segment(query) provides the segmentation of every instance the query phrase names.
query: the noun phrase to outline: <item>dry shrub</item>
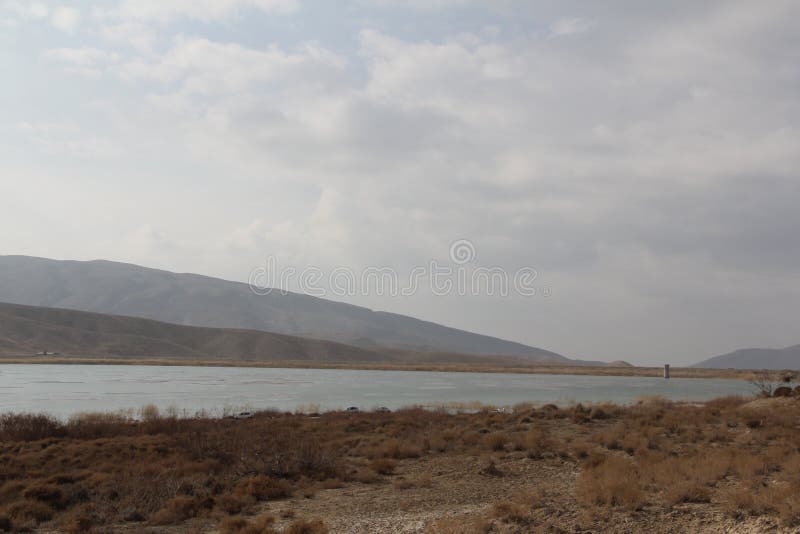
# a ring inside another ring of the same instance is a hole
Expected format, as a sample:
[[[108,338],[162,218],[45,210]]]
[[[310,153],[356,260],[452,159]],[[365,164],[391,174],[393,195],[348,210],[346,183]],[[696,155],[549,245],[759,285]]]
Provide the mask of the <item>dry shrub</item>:
[[[482,440],[482,436],[479,432],[473,431],[468,431],[461,435],[461,441],[465,447],[474,447],[478,445]]]
[[[496,466],[495,462],[490,460],[487,465],[482,468],[479,472],[483,475],[495,477],[501,477],[506,474]]]
[[[445,452],[448,447],[448,443],[452,441],[452,437],[448,437],[448,435],[444,433],[437,433],[428,437],[426,445],[427,445],[427,449],[437,452]]]
[[[402,477],[397,479],[393,482],[393,488],[400,490],[405,490],[413,488],[416,485],[410,480]]]
[[[733,471],[738,474],[741,479],[746,480],[750,480],[767,475],[780,469],[780,464],[778,459],[768,457],[768,450],[763,454],[733,454],[731,460]]]
[[[543,458],[545,454],[552,451],[553,443],[551,438],[541,429],[534,429],[526,433],[523,440],[523,446],[527,453],[527,457],[533,459],[538,459]]]
[[[367,456],[373,458],[378,458],[378,457],[399,459],[412,458],[416,458],[422,456],[422,451],[420,447],[395,439],[390,439],[383,442],[377,447],[367,452]]]
[[[171,499],[159,510],[150,518],[150,522],[155,525],[165,525],[178,524],[197,515],[200,507],[196,499],[188,496],[180,495]]]
[[[371,484],[377,482],[381,480],[378,474],[372,470],[366,469],[359,469],[352,473],[348,479],[365,484]]]
[[[669,506],[684,502],[710,502],[710,488],[730,473],[731,459],[731,451],[717,451],[713,454],[698,454],[679,457],[667,457],[658,453],[645,454],[639,458],[639,465],[642,478],[650,481],[660,488],[664,488],[664,499]]]
[[[630,455],[640,454],[649,448],[649,444],[647,438],[641,434],[630,432],[630,433],[622,435],[617,442],[619,449]]]
[[[140,410],[140,416],[143,422],[150,422],[158,420],[161,416],[160,411],[157,406],[152,404],[144,405]]]
[[[319,485],[319,489],[338,489],[344,487],[344,483],[338,478],[330,478],[322,481]]]
[[[590,421],[590,412],[588,409],[584,408],[582,404],[578,404],[573,407],[570,414],[570,418],[572,422],[578,424],[582,424],[586,423]]]
[[[11,504],[7,507],[6,512],[15,524],[18,523],[28,522],[41,523],[49,520],[53,517],[55,512],[53,508],[42,502],[24,500],[26,501],[18,501]]]
[[[664,499],[668,505],[673,505],[683,503],[707,503],[711,501],[711,492],[708,486],[696,481],[683,481],[667,486],[664,493]]]
[[[92,505],[84,505],[70,510],[61,520],[61,527],[66,534],[83,534],[90,531],[97,522],[97,518]]]
[[[622,410],[618,406],[607,404],[600,404],[592,407],[589,414],[590,419],[595,420],[604,420],[619,417]]]
[[[369,463],[369,468],[376,473],[382,475],[389,475],[393,474],[396,467],[396,463],[390,459],[382,458],[377,459],[373,460]]]
[[[292,486],[288,481],[263,475],[256,475],[258,476],[249,477],[239,482],[236,487],[236,493],[249,496],[259,501],[272,500],[288,497],[292,495]]]
[[[490,450],[495,451],[499,451],[503,450],[505,446],[510,440],[508,434],[504,432],[493,432],[486,435],[483,439],[483,443],[484,447]]]
[[[284,530],[284,534],[327,534],[329,531],[326,525],[320,520],[309,520],[299,519],[294,521]]]
[[[616,456],[607,456],[598,461],[591,458],[585,463],[577,483],[577,493],[580,500],[587,504],[602,506],[623,506],[630,509],[639,509],[644,503],[644,494],[640,481],[640,473],[632,461]]]
[[[225,518],[220,522],[219,529],[220,534],[241,534],[248,525],[248,522],[244,517],[238,516],[232,516]]]
[[[510,523],[514,523],[524,525],[530,521],[530,516],[529,509],[519,503],[508,501],[503,501],[493,505],[491,515],[495,518]]]
[[[23,492],[26,488],[25,484],[17,480],[13,480],[4,483],[0,488],[0,502],[9,502],[15,500],[19,497],[21,497]]]
[[[720,397],[706,402],[705,408],[712,411],[718,411],[732,410],[738,408],[750,400],[748,398],[741,396],[727,396],[725,397]]]
[[[49,484],[37,483],[30,486],[23,492],[23,496],[27,499],[41,502],[47,504],[53,508],[58,509],[64,508],[66,501],[64,493],[59,486]]]
[[[787,494],[777,503],[779,516],[784,526],[792,528],[800,526],[800,487],[796,486],[787,491]]]
[[[295,427],[297,422],[290,419],[277,431],[268,419],[264,425],[259,419],[253,419],[252,427],[239,421],[226,421],[222,424],[199,426],[188,429],[177,436],[178,445],[189,453],[191,457],[200,460],[215,460],[231,466],[232,470],[241,474],[259,473],[279,478],[290,478],[303,475],[318,479],[330,478],[339,475],[338,454],[307,433]]]
[[[274,516],[268,514],[264,514],[250,521],[240,516],[234,516],[226,518],[220,523],[220,534],[276,534],[277,532],[274,526],[275,520]]]
[[[95,496],[93,500],[101,517],[110,522],[116,521],[130,515],[141,517],[148,517],[163,508],[166,502],[179,494],[182,484],[182,480],[175,472],[161,465],[155,464],[118,472],[112,477],[97,477],[97,480],[91,482]]]
[[[593,440],[609,450],[621,450],[623,441],[630,439],[631,432],[623,421],[608,428],[601,430],[593,435]]]
[[[655,408],[668,407],[672,405],[672,402],[665,397],[660,395],[644,395],[636,398],[638,405],[647,407],[648,408]]]
[[[249,509],[254,504],[255,500],[252,496],[235,493],[233,494],[225,494],[218,497],[215,500],[216,507],[227,514],[232,515],[239,514]]]
[[[778,485],[730,488],[722,493],[722,501],[723,507],[728,514],[739,519],[746,516],[758,516],[770,514],[777,514],[783,524],[788,527],[795,527],[800,525],[800,485],[783,483]]]
[[[736,518],[742,518],[749,514],[758,515],[765,513],[769,511],[757,494],[745,488],[732,488],[722,492],[722,498],[723,508],[732,516]]]
[[[81,413],[71,417],[66,426],[66,430],[69,436],[76,439],[86,440],[118,436],[122,434],[132,434],[136,432],[135,426],[128,424],[132,421],[127,417],[120,414],[108,413]]]
[[[42,414],[7,414],[0,415],[0,440],[5,441],[33,441],[62,436],[66,433],[62,424],[56,419],[48,415]]]
[[[484,534],[491,531],[486,521],[479,518],[465,518],[445,517],[434,520],[425,526],[425,534]]]
[[[576,441],[570,444],[571,453],[573,457],[577,459],[584,459],[588,457],[589,453],[592,449],[592,445],[584,441]]]

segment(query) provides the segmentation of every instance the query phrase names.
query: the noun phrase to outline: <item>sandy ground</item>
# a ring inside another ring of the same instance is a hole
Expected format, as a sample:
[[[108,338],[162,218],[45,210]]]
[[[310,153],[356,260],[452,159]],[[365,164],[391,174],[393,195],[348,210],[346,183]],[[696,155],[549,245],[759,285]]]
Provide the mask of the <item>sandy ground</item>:
[[[507,533],[539,532],[562,533],[727,533],[800,532],[800,529],[782,529],[775,520],[765,517],[736,520],[726,516],[714,503],[677,505],[670,511],[655,507],[633,512],[606,511],[596,515],[582,511],[572,494],[578,472],[574,465],[555,458],[531,460],[521,453],[510,453],[501,459],[494,457],[495,467],[487,474],[488,457],[444,455],[437,457],[401,461],[394,475],[372,484],[349,484],[344,488],[318,490],[313,496],[299,496],[263,504],[257,513],[268,513],[279,518],[276,527],[286,527],[294,518],[322,519],[331,533],[354,534],[383,533],[411,534],[488,532]],[[492,504],[526,495],[538,502],[535,522],[525,525],[508,524],[491,519]],[[150,528],[133,526],[120,527],[119,532],[178,532],[217,533],[218,529],[201,520],[183,526]],[[426,479],[430,477],[430,487],[396,488],[396,481]]]
[[[745,533],[790,531],[778,529],[774,521],[761,518],[739,522],[728,518],[720,511],[709,505],[683,505],[666,514],[653,510],[627,513],[615,513],[599,518],[583,515],[571,494],[578,472],[573,466],[555,459],[532,461],[519,454],[511,454],[495,464],[499,472],[495,475],[484,474],[488,460],[475,457],[444,457],[418,461],[403,461],[394,478],[404,477],[412,480],[426,474],[431,475],[432,485],[428,488],[397,489],[391,482],[320,491],[312,498],[294,498],[290,500],[270,503],[262,509],[277,516],[284,510],[293,510],[296,517],[319,518],[324,520],[333,533],[361,534],[372,533],[412,533],[437,532],[437,520],[448,517],[461,521],[465,528],[471,528],[476,520],[484,522],[494,503],[529,494],[541,500],[538,509],[539,524],[514,526],[494,524],[495,532],[685,532]]]

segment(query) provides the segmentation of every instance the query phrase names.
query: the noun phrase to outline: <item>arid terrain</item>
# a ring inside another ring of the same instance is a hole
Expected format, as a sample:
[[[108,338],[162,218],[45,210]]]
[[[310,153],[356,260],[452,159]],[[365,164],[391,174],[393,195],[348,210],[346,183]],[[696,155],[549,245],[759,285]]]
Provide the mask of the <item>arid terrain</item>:
[[[414,409],[391,412],[322,414],[262,412],[245,419],[178,419],[146,406],[135,421],[119,415],[81,415],[65,423],[37,415],[4,415],[0,420],[0,527],[8,531],[69,532],[213,532],[232,533],[305,532],[735,532],[790,531],[800,525],[800,400],[794,398],[724,398],[701,405],[671,403],[658,399],[644,400],[635,406],[517,406],[513,410],[454,413]]]

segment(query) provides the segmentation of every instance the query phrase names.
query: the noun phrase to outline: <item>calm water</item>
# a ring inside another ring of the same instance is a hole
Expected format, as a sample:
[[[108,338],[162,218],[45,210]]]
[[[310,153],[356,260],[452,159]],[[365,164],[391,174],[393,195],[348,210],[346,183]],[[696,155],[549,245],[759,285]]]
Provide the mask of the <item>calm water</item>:
[[[506,406],[522,402],[555,403],[611,401],[621,403],[631,402],[642,396],[661,395],[670,399],[699,401],[727,395],[752,394],[752,387],[745,381],[716,379],[678,379],[552,375],[291,369],[253,368],[85,365],[0,365],[0,412],[47,412],[60,416],[87,411],[113,411],[138,408],[146,404],[193,413],[202,409],[216,414],[227,410],[272,408],[292,410],[304,405],[317,405],[323,410],[356,406],[367,409],[383,406],[394,408],[413,405],[436,405],[477,401],[487,405]]]

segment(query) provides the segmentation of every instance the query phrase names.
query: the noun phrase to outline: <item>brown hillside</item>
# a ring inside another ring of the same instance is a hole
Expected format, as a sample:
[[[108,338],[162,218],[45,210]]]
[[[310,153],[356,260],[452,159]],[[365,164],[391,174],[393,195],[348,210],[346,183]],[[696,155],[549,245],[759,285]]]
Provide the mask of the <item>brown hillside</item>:
[[[112,358],[141,359],[170,361],[233,362],[299,362],[365,364],[441,364],[521,365],[524,359],[500,356],[448,353],[431,353],[383,348],[367,349],[330,341],[252,330],[197,327],[172,324],[140,318],[84,312],[71,310],[0,303],[0,356],[32,356],[45,351],[65,357]]]
[[[44,351],[83,356],[162,357],[181,359],[247,360],[254,361],[287,360],[339,361],[372,362],[390,360],[390,355],[333,342],[248,330],[204,328],[169,324],[145,319],[0,303],[0,355],[24,355]]]

